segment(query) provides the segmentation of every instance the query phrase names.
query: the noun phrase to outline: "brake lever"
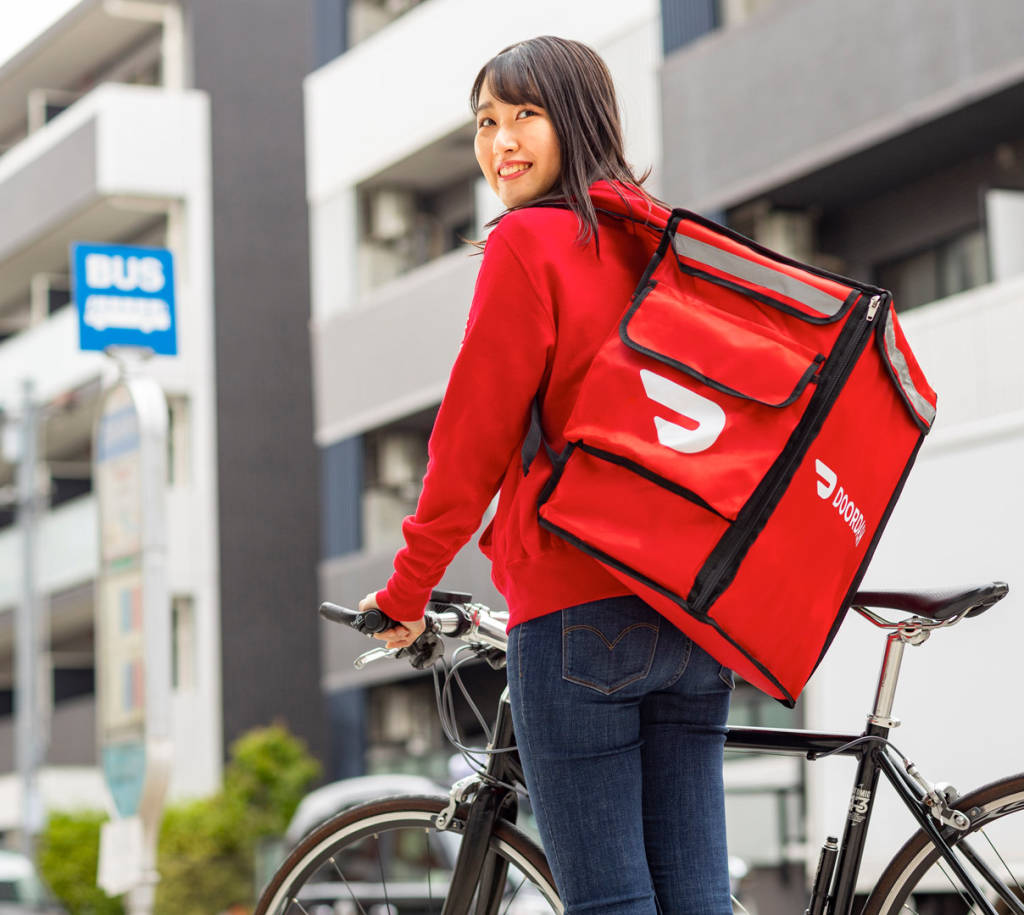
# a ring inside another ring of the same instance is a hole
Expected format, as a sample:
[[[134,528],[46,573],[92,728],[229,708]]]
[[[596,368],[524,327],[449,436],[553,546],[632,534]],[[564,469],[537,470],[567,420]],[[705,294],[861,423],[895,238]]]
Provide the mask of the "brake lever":
[[[403,649],[395,648],[391,649],[381,646],[369,650],[363,653],[356,658],[353,663],[354,668],[361,671],[367,664],[385,658],[392,658],[398,656]]]

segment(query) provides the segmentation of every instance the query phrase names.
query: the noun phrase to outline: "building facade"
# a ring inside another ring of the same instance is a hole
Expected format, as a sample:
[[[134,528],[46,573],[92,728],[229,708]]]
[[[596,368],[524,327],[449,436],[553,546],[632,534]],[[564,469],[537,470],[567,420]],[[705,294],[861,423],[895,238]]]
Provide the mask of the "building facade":
[[[461,335],[476,268],[457,238],[478,236],[496,210],[473,164],[466,90],[482,61],[515,39],[548,32],[587,40],[607,58],[622,94],[631,162],[656,166],[651,187],[663,198],[717,219],[771,248],[893,290],[906,332],[940,398],[939,418],[868,574],[867,585],[914,588],[1014,577],[1022,547],[1016,518],[1023,497],[1013,472],[1024,446],[1024,383],[1012,349],[1024,328],[1024,131],[1018,114],[1024,92],[1023,13],[1013,0],[842,3],[838,0],[665,0],[655,4],[564,4],[564,13],[537,3],[517,4],[515,25],[481,20],[460,0],[426,0],[350,43],[306,80],[308,183],[311,235],[315,424],[324,484],[321,594],[345,604],[386,582],[402,516],[414,507],[430,424]],[[801,908],[822,840],[841,831],[852,771],[844,764],[757,756],[727,761],[730,846],[752,868],[747,884],[761,913]],[[996,611],[909,654],[898,706],[909,720],[893,740],[916,758],[940,760],[945,768],[928,776],[965,788],[1017,768],[1015,741],[996,742],[982,761],[950,737],[950,723],[969,713],[973,726],[996,734],[1004,713],[985,693],[967,693],[970,680],[1009,695],[1018,630],[1011,596]],[[436,770],[444,749],[429,726],[432,698],[424,683],[380,664],[356,675],[349,666],[363,642],[335,629],[324,629],[324,684],[334,719],[368,736],[335,747],[336,774],[415,763]],[[881,642],[857,619],[850,619],[793,713],[740,685],[732,707],[735,724],[792,725],[858,731],[869,709]],[[913,824],[883,797],[877,810],[861,888],[867,889]],[[458,556],[443,582],[501,606],[472,544]],[[336,114],[344,101],[346,115],[367,127],[356,140]],[[378,5],[351,2],[347,23]]]
[[[200,796],[216,789],[229,743],[246,729],[280,719],[322,753],[324,738],[316,617],[317,499],[308,370],[308,257],[300,82],[313,63],[310,17],[295,16],[275,2],[130,2],[81,0],[38,28],[0,66],[0,398],[5,426],[0,486],[13,482],[26,382],[42,418],[39,448],[48,504],[39,519],[35,565],[38,600],[49,620],[43,655],[53,668],[53,711],[41,710],[40,726],[49,733],[40,782],[45,807],[103,806],[96,761],[93,593],[98,554],[92,475],[92,424],[101,389],[118,375],[111,358],[78,350],[76,309],[69,305],[68,246],[77,241],[167,247],[176,257],[178,356],[149,359],[142,371],[159,381],[169,402],[168,504],[168,573],[173,615],[175,763],[171,795]],[[11,500],[0,509],[0,833],[16,829],[20,821],[20,782],[15,772],[14,609],[22,599],[22,536]],[[236,35],[273,51],[254,57]]]

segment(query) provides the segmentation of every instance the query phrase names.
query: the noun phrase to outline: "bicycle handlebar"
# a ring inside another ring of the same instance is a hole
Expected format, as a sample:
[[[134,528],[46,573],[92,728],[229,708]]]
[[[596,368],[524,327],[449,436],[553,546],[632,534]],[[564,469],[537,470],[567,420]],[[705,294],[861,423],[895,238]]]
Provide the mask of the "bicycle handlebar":
[[[407,648],[395,650],[376,649],[359,658],[356,667],[360,668],[369,661],[384,657],[408,657],[412,666],[418,669],[429,667],[441,657],[443,649],[439,636],[454,637],[478,647],[478,650],[493,667],[502,663],[507,641],[505,629],[508,615],[494,613],[482,604],[473,603],[471,594],[434,590],[424,614],[425,632]],[[376,607],[361,613],[329,602],[323,602],[319,609],[320,615],[329,621],[343,624],[369,637],[399,625]]]

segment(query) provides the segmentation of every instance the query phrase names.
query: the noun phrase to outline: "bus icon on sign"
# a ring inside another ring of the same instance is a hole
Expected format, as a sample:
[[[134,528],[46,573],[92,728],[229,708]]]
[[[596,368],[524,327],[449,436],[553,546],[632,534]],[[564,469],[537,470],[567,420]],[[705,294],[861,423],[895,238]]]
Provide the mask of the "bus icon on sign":
[[[71,256],[74,297],[79,316],[80,348],[84,350],[103,350],[111,346],[135,346],[147,348],[158,354],[173,355],[177,353],[176,342],[173,258],[167,249],[78,243],[72,246]]]

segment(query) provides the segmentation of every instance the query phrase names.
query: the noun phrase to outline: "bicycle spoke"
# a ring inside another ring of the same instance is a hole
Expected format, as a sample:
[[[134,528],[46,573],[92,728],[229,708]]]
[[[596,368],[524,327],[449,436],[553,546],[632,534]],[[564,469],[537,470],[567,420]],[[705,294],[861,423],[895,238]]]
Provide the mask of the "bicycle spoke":
[[[309,915],[308,911],[301,903],[297,898],[293,898],[289,900],[289,912],[292,905],[298,906],[298,907],[304,915]]]
[[[357,897],[344,874],[338,864],[334,856],[331,856],[330,862],[340,877],[354,902],[358,908],[361,915],[367,915],[366,911]],[[379,854],[379,838],[378,840],[378,856]]]
[[[383,855],[381,849],[379,835],[373,835],[377,843],[378,852],[377,856],[382,888],[385,904],[385,911],[391,913],[391,908],[388,896],[387,886],[387,882],[384,871],[383,862]]]
[[[964,892],[959,883],[955,881],[947,869],[943,861],[940,859],[935,862],[953,889],[960,897],[966,906],[969,913],[974,907],[974,902],[969,895]]]
[[[434,902],[432,890],[432,882],[431,877],[432,871],[431,862],[430,833],[429,829],[424,829],[425,853],[426,869],[428,893],[428,911],[432,911]]]
[[[986,829],[982,827],[979,831],[994,853],[999,860],[1008,875],[1014,883],[1019,894],[1012,903],[1007,899],[1007,903],[1020,911],[1024,911],[1024,907],[1021,900],[1024,900],[1024,889],[1012,871],[1004,858],[990,838]]]
[[[525,875],[521,881],[520,881],[511,895],[503,911],[502,915],[507,915],[516,897],[526,881]]]

